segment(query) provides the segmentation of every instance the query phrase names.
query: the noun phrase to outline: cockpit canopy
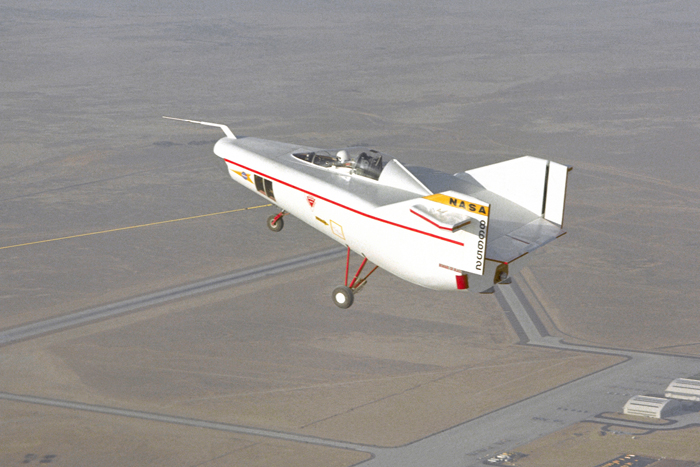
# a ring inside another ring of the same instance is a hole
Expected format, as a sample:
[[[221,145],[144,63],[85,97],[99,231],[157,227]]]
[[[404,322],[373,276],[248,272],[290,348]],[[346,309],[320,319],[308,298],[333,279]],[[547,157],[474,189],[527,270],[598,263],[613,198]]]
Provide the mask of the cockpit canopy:
[[[296,158],[314,165],[327,168],[332,167],[345,168],[350,169],[351,173],[377,180],[385,165],[391,158],[375,150],[358,147],[354,147],[333,151],[321,151],[293,153],[292,155]]]

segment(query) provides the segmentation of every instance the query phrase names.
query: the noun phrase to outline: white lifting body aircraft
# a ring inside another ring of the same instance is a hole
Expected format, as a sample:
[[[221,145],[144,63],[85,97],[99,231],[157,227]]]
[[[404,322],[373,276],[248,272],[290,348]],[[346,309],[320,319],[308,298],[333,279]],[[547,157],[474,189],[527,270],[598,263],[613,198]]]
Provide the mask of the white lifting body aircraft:
[[[494,284],[505,282],[522,267],[522,258],[532,251],[564,234],[563,225],[568,166],[534,157],[526,156],[462,172],[452,175],[421,167],[406,167],[397,160],[372,149],[357,147],[332,150],[324,150],[251,137],[236,137],[226,125],[167,117],[166,118],[222,128],[225,134],[214,146],[214,153],[224,161],[231,178],[277,205],[282,211],[268,219],[268,227],[275,232],[282,229],[284,215],[291,214],[348,248],[344,284],[332,292],[333,302],[342,309],[352,305],[355,293],[366,283],[367,277],[379,267],[407,281],[436,290],[469,290],[492,293]],[[354,277],[349,281],[350,249],[365,258]],[[359,278],[368,259],[376,266],[365,277]]]

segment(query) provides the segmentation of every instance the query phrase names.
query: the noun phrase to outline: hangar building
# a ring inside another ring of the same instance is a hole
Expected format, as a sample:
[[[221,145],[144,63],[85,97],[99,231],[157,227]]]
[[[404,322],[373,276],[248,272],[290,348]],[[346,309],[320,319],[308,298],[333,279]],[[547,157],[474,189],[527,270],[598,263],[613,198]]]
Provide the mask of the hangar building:
[[[680,408],[680,402],[676,400],[657,397],[637,395],[631,398],[625,405],[622,412],[627,415],[633,415],[661,419],[674,413]]]
[[[678,378],[671,382],[665,391],[665,397],[668,398],[696,402],[700,401],[700,381],[694,379]]]

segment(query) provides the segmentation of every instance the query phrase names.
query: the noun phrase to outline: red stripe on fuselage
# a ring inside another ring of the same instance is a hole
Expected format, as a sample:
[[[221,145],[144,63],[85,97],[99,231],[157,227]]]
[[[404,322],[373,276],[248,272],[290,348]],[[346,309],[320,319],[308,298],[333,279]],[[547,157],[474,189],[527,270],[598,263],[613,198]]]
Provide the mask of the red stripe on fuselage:
[[[241,168],[245,170],[304,193],[315,197],[362,216],[397,227],[445,241],[459,245],[464,247],[464,243],[420,230],[404,225],[399,224],[373,216],[337,202],[303,189],[291,184],[237,163],[225,158],[225,161]]]

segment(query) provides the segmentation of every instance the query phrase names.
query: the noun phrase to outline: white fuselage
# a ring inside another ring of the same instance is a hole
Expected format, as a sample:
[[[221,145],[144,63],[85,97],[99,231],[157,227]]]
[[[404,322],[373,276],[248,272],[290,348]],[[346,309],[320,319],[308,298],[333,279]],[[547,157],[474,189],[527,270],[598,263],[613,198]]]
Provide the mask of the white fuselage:
[[[423,167],[406,168],[400,162],[372,149],[353,147],[337,150],[325,150],[249,137],[237,137],[226,125],[171,117],[164,118],[220,128],[226,136],[215,144],[214,153],[225,161],[227,173],[243,186],[259,194],[284,210],[396,276],[422,286],[439,290],[466,289],[487,292],[521,268],[530,253],[566,233],[563,226],[567,181],[571,167],[532,156],[524,156],[468,170],[451,175]],[[345,309],[352,304],[353,284],[336,288],[333,293],[335,304]],[[275,226],[278,218],[271,218],[270,228],[278,230]]]
[[[259,194],[312,227],[367,258],[376,265],[401,278],[424,287],[441,290],[455,290],[469,271],[470,281],[494,270],[497,265],[487,265],[483,253],[475,250],[467,240],[478,234],[480,227],[478,219],[465,228],[454,231],[434,225],[412,212],[411,207],[425,195],[393,187],[374,179],[359,175],[349,167],[317,167],[293,157],[291,153],[314,149],[253,138],[223,138],[215,145],[214,152],[225,161],[231,177],[245,187]],[[481,270],[473,271],[474,256],[482,254]],[[485,236],[486,222],[481,222],[482,235]],[[491,277],[487,282],[494,284]]]

